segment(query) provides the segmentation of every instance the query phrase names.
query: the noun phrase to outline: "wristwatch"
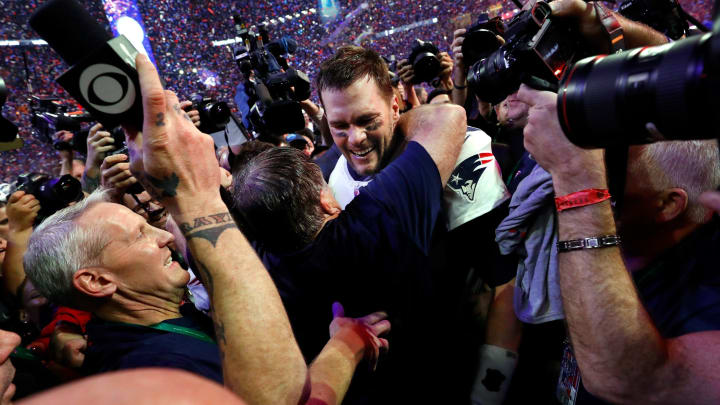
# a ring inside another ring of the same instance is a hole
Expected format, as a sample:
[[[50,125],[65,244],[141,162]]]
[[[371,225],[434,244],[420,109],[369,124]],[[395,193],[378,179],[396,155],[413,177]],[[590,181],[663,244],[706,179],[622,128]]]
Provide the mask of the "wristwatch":
[[[617,246],[621,245],[621,238],[617,235],[605,235],[603,236],[589,237],[587,238],[557,242],[557,246],[558,252],[564,252],[582,249],[592,249]]]

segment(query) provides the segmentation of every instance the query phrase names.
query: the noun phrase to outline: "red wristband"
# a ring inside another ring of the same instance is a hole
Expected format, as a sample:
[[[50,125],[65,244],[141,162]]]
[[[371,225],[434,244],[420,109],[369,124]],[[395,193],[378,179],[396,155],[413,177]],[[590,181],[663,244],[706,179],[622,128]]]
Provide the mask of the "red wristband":
[[[560,212],[564,210],[595,204],[605,201],[611,198],[609,191],[606,189],[586,189],[563,196],[555,198],[555,202],[557,211]]]

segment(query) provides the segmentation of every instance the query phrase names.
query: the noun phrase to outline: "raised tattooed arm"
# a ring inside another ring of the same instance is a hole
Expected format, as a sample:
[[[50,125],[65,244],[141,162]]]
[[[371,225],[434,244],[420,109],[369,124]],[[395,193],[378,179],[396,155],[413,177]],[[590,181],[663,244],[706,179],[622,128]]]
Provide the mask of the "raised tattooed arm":
[[[288,319],[276,288],[265,269],[252,248],[237,228],[221,200],[203,210],[211,213],[186,216],[174,215],[193,255],[198,272],[211,298],[216,336],[223,360],[224,374],[228,386],[250,403],[296,404],[304,401],[309,392],[307,368],[295,341]]]
[[[271,278],[247,241],[231,220],[219,193],[220,177],[211,137],[199,131],[179,106],[175,93],[163,91],[157,72],[147,58],[141,54],[136,60],[143,97],[144,120],[142,132],[126,127],[131,170],[147,191],[162,203],[182,230],[195,260],[197,269],[209,292],[213,307],[213,316],[219,348],[221,352],[225,384],[250,404],[297,404],[306,399],[309,385],[307,367],[295,340],[280,297]]]

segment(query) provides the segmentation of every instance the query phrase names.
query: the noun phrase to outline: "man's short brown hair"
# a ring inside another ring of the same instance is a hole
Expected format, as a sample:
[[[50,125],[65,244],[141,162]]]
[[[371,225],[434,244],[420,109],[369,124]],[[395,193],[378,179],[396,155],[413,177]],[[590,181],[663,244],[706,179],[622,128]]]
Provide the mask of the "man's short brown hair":
[[[386,63],[378,53],[372,50],[356,46],[343,46],[329,59],[323,62],[315,81],[316,87],[321,97],[322,91],[326,89],[342,90],[348,87],[358,80],[368,77],[376,83],[381,92],[389,99],[394,95],[388,68]]]

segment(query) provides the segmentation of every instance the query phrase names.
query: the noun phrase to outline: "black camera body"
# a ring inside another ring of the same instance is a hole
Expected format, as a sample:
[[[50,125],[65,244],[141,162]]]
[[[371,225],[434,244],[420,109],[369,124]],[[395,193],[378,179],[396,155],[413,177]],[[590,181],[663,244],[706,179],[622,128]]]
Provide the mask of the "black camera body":
[[[69,112],[67,106],[61,104],[59,99],[52,97],[43,97],[33,96],[30,98],[31,116],[31,123],[36,132],[46,139],[47,142],[52,143],[55,149],[60,150],[72,149],[73,145],[68,142],[57,141],[53,136],[56,132],[66,130],[77,134],[82,128],[82,124],[94,121],[93,117],[86,113],[82,112]]]
[[[230,119],[231,111],[229,105],[225,102],[220,102],[209,97],[204,97],[198,94],[193,94],[190,98],[192,102],[190,109],[199,111],[200,120],[200,131],[208,134],[218,132],[224,130]]]
[[[252,103],[248,118],[256,132],[275,134],[282,134],[299,130],[305,127],[305,121],[299,101],[309,99],[311,91],[310,81],[306,73],[293,69],[288,65],[286,56],[295,53],[298,44],[292,38],[284,37],[274,41],[269,41],[269,33],[264,25],[260,26],[258,33],[248,30],[237,14],[234,18],[238,37],[242,40],[243,44],[236,47],[234,52],[236,61],[246,80],[246,87]]]
[[[415,39],[410,55],[408,57],[408,62],[412,65],[414,74],[412,83],[419,84],[425,82],[429,82],[436,78],[440,72],[440,61],[438,56],[439,50],[434,44],[417,39]]]
[[[488,14],[484,13],[478,17],[477,23],[467,28],[461,48],[462,55],[465,66],[469,66],[486,57],[495,50],[502,46],[502,42],[496,38],[499,36],[504,38],[505,32],[505,25],[500,17],[489,18]]]
[[[556,86],[566,73],[572,61],[576,60],[584,47],[580,35],[567,23],[550,18],[551,8],[546,2],[538,1],[531,10],[524,10],[514,17],[507,25],[505,31],[505,44],[490,54],[487,50],[480,50],[476,52],[489,55],[478,61],[469,68],[467,79],[469,85],[481,100],[492,103],[498,103],[519,89],[520,84],[530,80],[547,83],[549,88]]]
[[[28,194],[32,194],[39,201],[41,208],[35,221],[36,225],[51,215],[63,208],[67,207],[70,203],[80,201],[83,197],[82,187],[80,181],[68,174],[62,176],[57,178],[53,178],[48,175],[40,173],[27,173],[18,176],[17,180],[12,185],[12,190],[11,194],[17,191],[24,191]]]
[[[663,33],[668,37],[674,40],[680,39],[689,29],[689,25],[682,13],[677,0],[626,0],[618,7],[618,12],[629,19],[641,22]]]

